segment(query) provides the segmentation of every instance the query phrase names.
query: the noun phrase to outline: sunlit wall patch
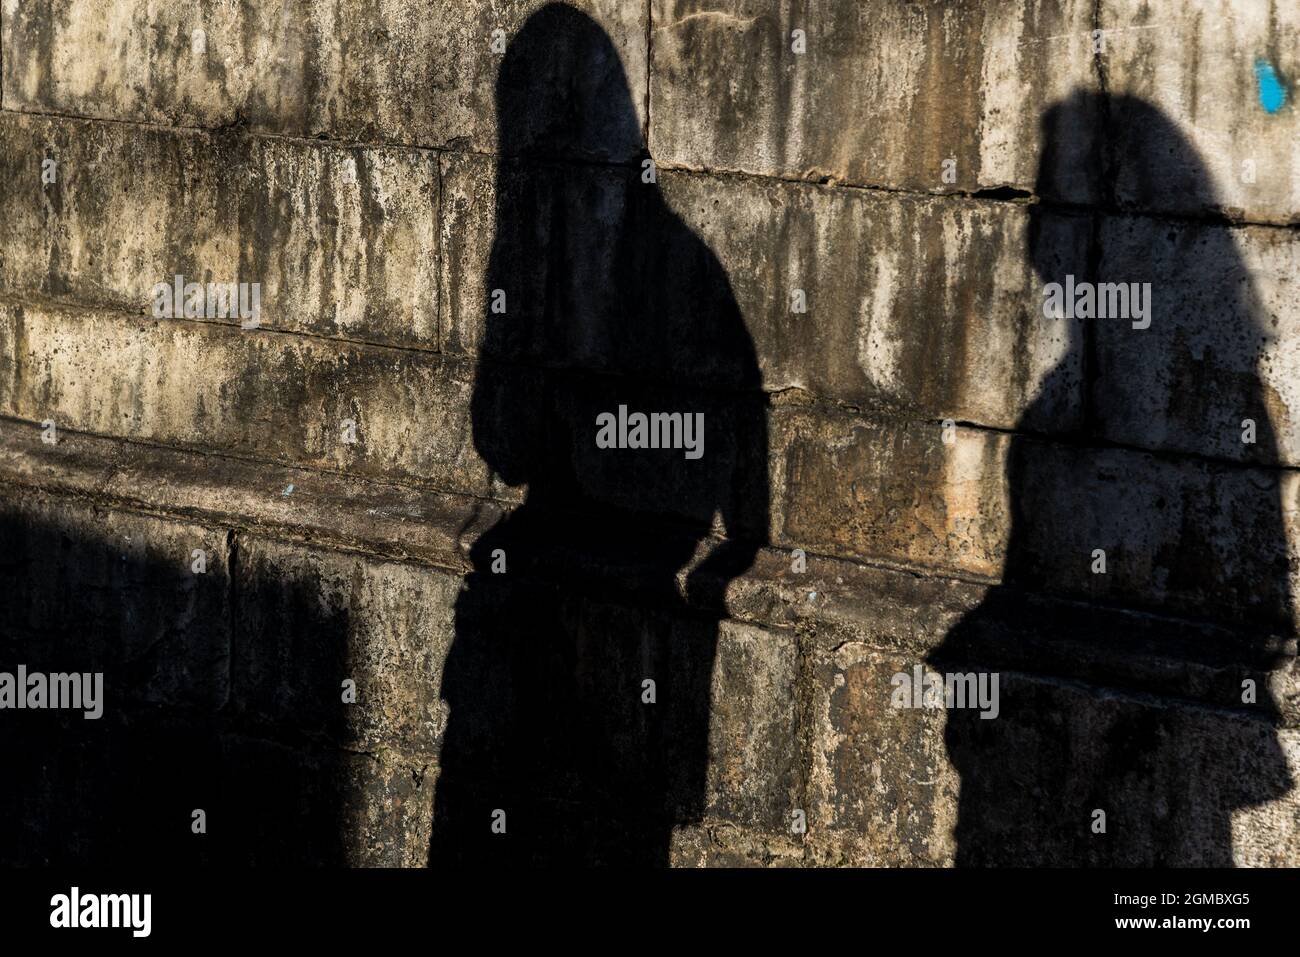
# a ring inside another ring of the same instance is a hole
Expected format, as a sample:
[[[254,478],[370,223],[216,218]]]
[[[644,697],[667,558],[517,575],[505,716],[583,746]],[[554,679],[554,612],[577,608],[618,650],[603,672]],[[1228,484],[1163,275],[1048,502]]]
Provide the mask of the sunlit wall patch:
[[[1255,63],[1255,69],[1260,103],[1267,113],[1274,114],[1278,112],[1286,102],[1287,96],[1286,88],[1271,63],[1260,57]]]

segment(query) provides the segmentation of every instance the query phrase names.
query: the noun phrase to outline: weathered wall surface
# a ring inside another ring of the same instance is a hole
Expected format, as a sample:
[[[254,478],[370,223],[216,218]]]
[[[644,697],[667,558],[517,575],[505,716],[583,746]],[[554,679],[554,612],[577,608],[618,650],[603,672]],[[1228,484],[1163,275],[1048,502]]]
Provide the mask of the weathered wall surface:
[[[25,714],[13,733],[12,861],[100,859],[127,851],[187,860],[423,865],[428,860],[455,696],[443,686],[466,625],[465,577],[486,567],[475,549],[519,515],[552,508],[576,529],[637,512],[635,541],[540,535],[512,558],[503,603],[555,607],[577,636],[573,675],[606,669],[635,694],[650,662],[669,689],[676,646],[710,621],[700,773],[686,799],[664,784],[674,826],[665,859],[680,864],[1300,864],[1300,693],[1295,624],[1300,588],[1300,175],[1300,15],[1285,3],[1046,0],[962,4],[835,0],[596,0],[574,3],[608,42],[587,50],[565,27],[535,64],[537,89],[582,109],[563,122],[502,99],[497,77],[541,2],[4,0],[0,16],[0,557],[2,665],[105,672],[109,707],[102,723]],[[706,495],[665,475],[633,483],[607,450],[568,444],[555,426],[615,407],[628,395],[706,414],[706,460],[727,463]],[[1000,674],[1000,715],[892,706],[892,677],[917,668]],[[1079,281],[1151,283],[1150,322],[1045,317],[1044,286]],[[195,282],[259,282],[261,317],[155,317],[153,287],[179,274]],[[612,751],[675,746],[633,698],[604,709]],[[696,589],[683,559],[727,541],[751,543],[754,561]],[[731,309],[743,320],[743,349],[714,350],[697,317]],[[506,275],[509,326],[492,311],[493,286]],[[563,474],[566,496],[541,503],[533,490]],[[520,418],[518,430],[484,436],[484,423]],[[208,811],[209,835],[190,834],[192,809]],[[78,761],[50,761],[52,740]]]

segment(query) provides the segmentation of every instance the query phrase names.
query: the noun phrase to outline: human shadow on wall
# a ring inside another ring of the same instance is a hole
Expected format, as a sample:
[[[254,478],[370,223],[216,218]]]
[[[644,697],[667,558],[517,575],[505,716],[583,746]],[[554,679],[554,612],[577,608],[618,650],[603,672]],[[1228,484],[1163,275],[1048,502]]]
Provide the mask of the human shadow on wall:
[[[104,674],[99,718],[85,719],[85,709],[0,710],[0,755],[5,781],[0,790],[0,866],[317,865],[354,864],[352,824],[364,795],[348,756],[334,744],[346,734],[339,685],[346,675],[347,611],[329,603],[311,578],[300,579],[263,560],[221,559],[225,531],[170,524],[9,488],[0,501],[0,671],[10,674]],[[206,570],[195,574],[191,554],[193,548],[207,551]],[[204,811],[205,832],[195,833],[194,810]]]
[[[475,447],[505,485],[527,488],[523,501],[473,544],[471,572],[457,602],[455,639],[444,668],[442,692],[450,713],[440,755],[430,864],[665,865],[674,826],[699,820],[706,811],[710,688],[723,589],[749,566],[767,533],[765,407],[755,353],[722,267],[643,173],[644,141],[618,52],[600,25],[567,5],[553,3],[531,16],[511,42],[500,66],[496,92],[500,162],[495,181],[495,236],[483,285],[485,329],[452,331],[480,351],[472,402]],[[597,448],[597,416],[619,410],[703,415],[703,455],[688,457],[684,448]],[[726,539],[709,538],[716,514],[726,528]],[[595,163],[554,163],[555,157],[575,155]],[[496,290],[505,310],[490,311]]]
[[[1241,448],[1242,419],[1256,421],[1256,445],[1245,449],[1252,463],[1276,463],[1278,451],[1256,362],[1259,348],[1273,333],[1231,234],[1222,227],[1125,214],[1102,217],[1103,258],[1080,262],[1068,255],[1067,216],[1084,214],[1051,206],[1092,162],[1104,183],[1122,184],[1109,204],[1141,211],[1189,197],[1215,204],[1213,183],[1193,147],[1160,110],[1138,99],[1078,93],[1045,112],[1037,194],[1046,202],[1032,207],[1027,255],[1044,283],[1078,280],[1152,283],[1151,327],[1135,330],[1127,319],[1036,319],[1070,324],[1070,347],[1039,393],[1047,398],[1079,385],[1077,370],[1084,369],[1085,414],[1079,433],[1055,444],[1028,435],[1051,417],[1040,398],[1026,410],[1009,448],[1007,474],[1012,522],[1002,584],[956,626],[929,660],[938,671],[1001,671],[1001,715],[991,721],[966,708],[947,711],[945,745],[961,780],[955,853],[957,865],[1082,865],[1231,866],[1233,813],[1285,794],[1292,784],[1276,733],[1277,708],[1263,677],[1277,662],[1274,636],[1292,634],[1287,549],[1277,472],[1212,461],[1099,451],[1108,439],[1122,444],[1167,443],[1225,460]],[[1166,703],[1114,696],[1014,674],[1033,671],[1115,687],[1160,674],[1160,661],[1170,663]],[[1241,680],[1256,679],[1259,702],[1243,706]],[[1106,549],[1106,575],[1093,574],[1093,548]],[[1158,617],[1118,614],[1111,606],[1136,606]],[[1179,695],[1197,698],[1208,707],[1171,707]],[[1105,811],[1105,834],[1093,832],[1096,809]],[[1070,603],[1056,606],[1037,597],[1054,593]],[[1093,153],[1102,117],[1108,139]]]

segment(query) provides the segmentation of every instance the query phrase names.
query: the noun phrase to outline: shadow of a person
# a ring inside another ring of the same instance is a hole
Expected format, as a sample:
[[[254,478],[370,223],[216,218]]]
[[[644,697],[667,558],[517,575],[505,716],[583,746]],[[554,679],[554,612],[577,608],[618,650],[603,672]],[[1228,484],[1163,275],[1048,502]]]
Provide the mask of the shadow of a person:
[[[512,39],[499,70],[496,97],[499,133],[495,231],[483,299],[504,304],[484,319],[472,404],[475,448],[505,484],[527,487],[525,500],[476,541],[456,612],[456,636],[443,670],[442,695],[450,714],[440,754],[430,864],[668,864],[673,826],[701,819],[706,810],[710,684],[725,584],[749,567],[767,532],[765,404],[754,349],[723,270],[709,249],[670,209],[646,169],[642,133],[617,50],[595,21],[565,4],[550,4],[531,16]],[[596,440],[602,414],[618,415],[680,412],[684,424],[703,414],[702,456],[682,447],[690,436],[664,433],[654,447],[611,447]],[[595,161],[553,163],[561,155]]]
[[[7,711],[0,723],[0,754],[10,778],[0,793],[0,866],[12,867],[217,866],[343,866],[377,861],[352,823],[365,811],[367,792],[336,742],[346,737],[348,717],[333,690],[348,675],[349,611],[323,599],[319,581],[289,573],[273,560],[279,546],[258,538],[218,559],[210,542],[225,531],[88,507],[11,487],[0,500],[0,668],[10,683],[21,666],[29,674],[100,675],[99,716],[87,721],[82,708]],[[204,543],[211,566],[197,575],[190,562],[189,543]],[[231,673],[239,685],[238,699],[231,693]]]
[[[1231,232],[1213,224],[1176,224],[1139,211],[1162,208],[1161,196],[1191,195],[1214,205],[1214,185],[1193,147],[1158,109],[1136,98],[1077,93],[1046,111],[1036,193],[1050,203],[1094,156],[1087,146],[1100,116],[1110,135],[1096,168],[1122,170],[1125,200],[1140,215],[1103,215],[1102,256],[1091,264],[1068,253],[1067,210],[1032,206],[1027,254],[1043,282],[1151,282],[1150,328],[1136,330],[1127,319],[1035,319],[1070,323],[1070,352],[1049,375],[1040,394],[1053,397],[1064,383],[1085,390],[1083,431],[1069,442],[1082,458],[1031,434],[1044,429],[1052,413],[1037,399],[1023,414],[1008,453],[1007,475],[1012,524],[1001,584],[955,626],[928,661],[937,670],[1002,672],[1000,714],[990,721],[971,709],[948,709],[944,741],[960,780],[955,862],[960,866],[1099,865],[1232,866],[1232,814],[1284,794],[1292,783],[1276,734],[1277,705],[1260,679],[1257,703],[1243,704],[1240,678],[1268,672],[1276,635],[1292,634],[1288,563],[1278,473],[1210,462],[1177,463],[1137,452],[1102,452],[1107,443],[1178,447],[1225,460],[1247,417],[1257,424],[1256,442],[1244,457],[1266,465],[1277,463],[1277,449],[1258,369],[1259,350],[1271,332]],[[1210,699],[1197,706],[1082,690],[1077,684],[1129,657],[1147,667],[1162,654],[1186,677],[1203,664],[1218,672]],[[1055,555],[1079,554],[1078,577],[1064,582]],[[1093,546],[1108,551],[1107,575],[1092,575]],[[1196,644],[1200,621],[1213,626],[1210,647]],[[1064,592],[1068,603],[1054,608],[1036,595]],[[1048,657],[1047,673],[1066,682],[1029,679],[1024,673],[1042,669]],[[1123,604],[1156,614],[1155,618],[1107,610]],[[1105,833],[1095,830],[1097,809],[1105,812]],[[1134,539],[1161,544],[1152,556]]]

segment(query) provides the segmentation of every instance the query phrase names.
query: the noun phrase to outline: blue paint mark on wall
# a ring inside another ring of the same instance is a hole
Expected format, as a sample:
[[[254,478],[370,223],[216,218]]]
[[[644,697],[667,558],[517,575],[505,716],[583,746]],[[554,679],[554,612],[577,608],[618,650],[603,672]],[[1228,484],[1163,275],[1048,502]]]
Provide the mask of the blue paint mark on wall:
[[[1256,60],[1255,67],[1260,103],[1269,114],[1277,113],[1285,103],[1288,92],[1271,64],[1262,58]]]

